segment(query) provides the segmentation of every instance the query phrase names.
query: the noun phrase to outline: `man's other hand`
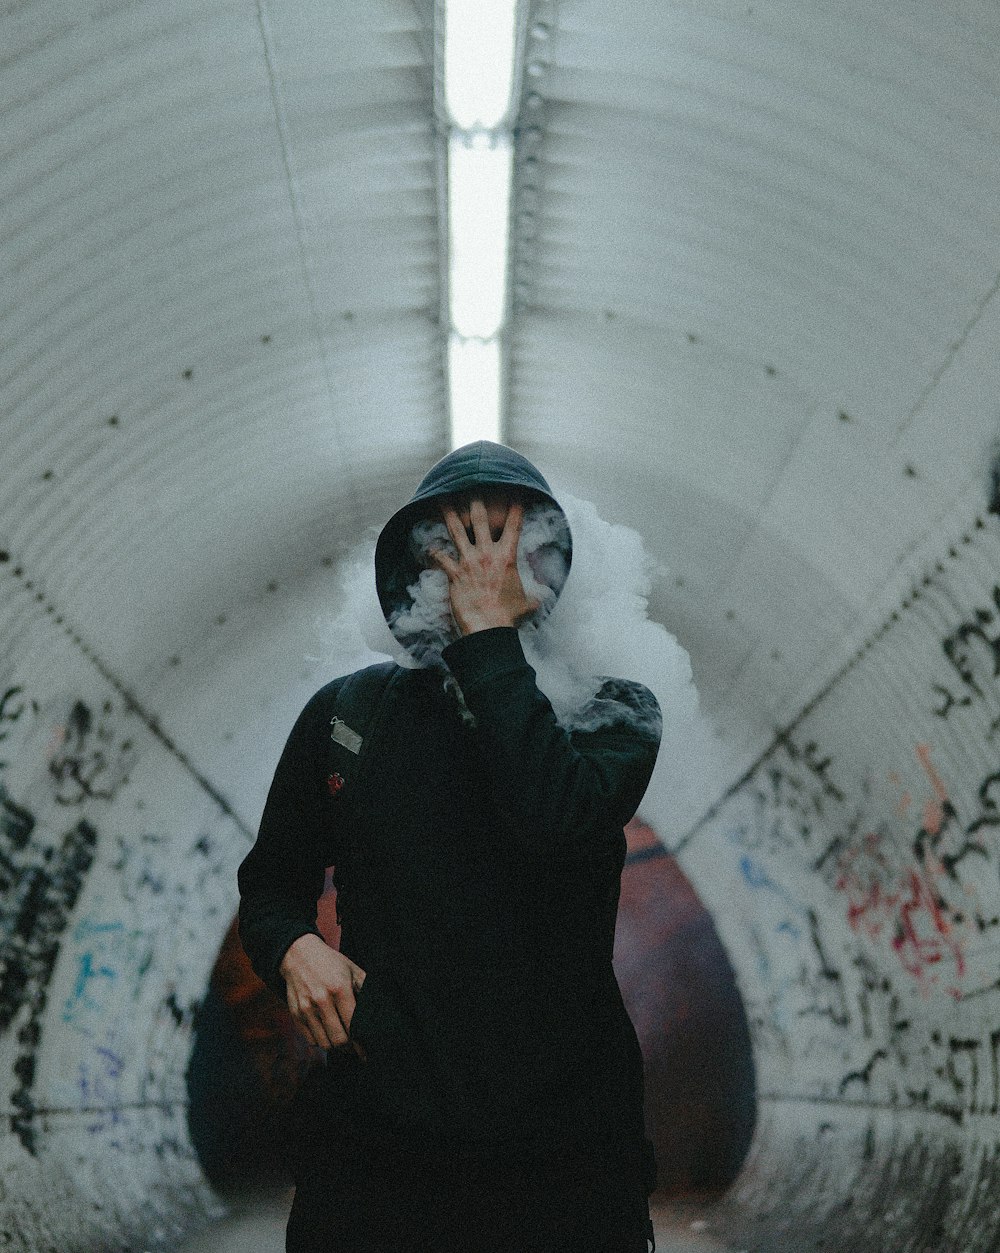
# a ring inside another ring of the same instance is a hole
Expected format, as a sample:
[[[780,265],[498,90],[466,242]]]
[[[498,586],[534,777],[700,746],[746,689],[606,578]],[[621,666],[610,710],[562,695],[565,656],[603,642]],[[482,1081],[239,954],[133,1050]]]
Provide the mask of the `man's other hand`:
[[[349,1040],[348,1034],[355,1006],[355,989],[364,982],[367,972],[343,954],[327,945],[319,936],[309,932],[295,940],[288,948],[278,968],[286,983],[288,1007],[295,1025],[310,1042],[324,1049],[335,1048],[351,1043],[358,1055],[364,1059],[364,1051],[358,1042]]]

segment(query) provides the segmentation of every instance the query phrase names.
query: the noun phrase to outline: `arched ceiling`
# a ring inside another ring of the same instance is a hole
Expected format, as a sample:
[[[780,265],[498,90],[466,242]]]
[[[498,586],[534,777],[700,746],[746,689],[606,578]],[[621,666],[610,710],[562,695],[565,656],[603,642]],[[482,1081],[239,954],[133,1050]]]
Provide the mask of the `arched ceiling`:
[[[505,438],[540,462],[554,480],[640,530],[668,571],[652,607],[691,653],[697,682],[710,712],[742,727],[747,760],[822,686],[892,601],[900,567],[962,496],[982,494],[995,416],[1000,177],[997,149],[1000,14],[992,3],[872,5],[598,3],[536,0],[529,10],[517,128]],[[278,595],[391,511],[446,445],[443,140],[436,124],[433,4],[101,3],[96,0],[37,0],[4,11],[3,301],[6,549],[128,688],[149,694],[176,663],[277,585]]]
[[[412,4],[108,4],[72,2],[17,5],[5,13],[2,291],[5,349],[5,546],[124,680],[145,688],[169,657],[204,636],[232,607],[336,551],[338,542],[389,511],[419,466],[441,455],[446,429],[439,334],[440,244],[429,14]]]
[[[895,570],[963,493],[987,491],[989,442],[996,433],[998,286],[1000,281],[999,12],[994,4],[818,5],[795,3],[560,3],[547,7],[522,103],[509,437],[530,453],[568,473],[575,489],[639,528],[672,571],[655,606],[690,651],[699,687],[714,710],[741,711],[757,726],[793,717],[891,603]]]

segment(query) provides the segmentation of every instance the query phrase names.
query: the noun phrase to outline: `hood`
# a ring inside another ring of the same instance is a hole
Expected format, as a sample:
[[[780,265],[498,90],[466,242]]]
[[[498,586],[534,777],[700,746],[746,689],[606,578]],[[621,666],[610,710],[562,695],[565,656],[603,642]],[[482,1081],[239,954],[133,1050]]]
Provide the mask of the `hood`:
[[[409,500],[386,523],[378,538],[375,555],[375,579],[379,602],[389,627],[401,643],[407,643],[393,625],[399,615],[413,604],[412,590],[425,570],[409,541],[414,524],[436,513],[435,502],[442,497],[476,488],[504,486],[519,487],[529,496],[529,503],[553,507],[560,519],[557,545],[563,570],[561,578],[550,583],[557,598],[572,560],[572,541],[566,516],[544,477],[530,461],[509,447],[484,439],[458,448],[437,462],[426,474]],[[526,527],[519,553],[525,548]]]

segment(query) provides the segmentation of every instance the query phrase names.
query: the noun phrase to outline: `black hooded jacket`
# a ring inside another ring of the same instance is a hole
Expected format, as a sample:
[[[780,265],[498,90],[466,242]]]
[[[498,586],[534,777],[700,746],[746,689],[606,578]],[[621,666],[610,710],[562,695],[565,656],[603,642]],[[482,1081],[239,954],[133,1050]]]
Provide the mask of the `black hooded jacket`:
[[[279,965],[289,945],[305,932],[317,934],[316,907],[329,863],[342,901],[340,949],[366,971],[349,1030],[366,1051],[363,1061],[349,1045],[327,1051],[327,1068],[336,1074],[337,1141],[395,1139],[489,1154],[548,1152],[558,1140],[650,1172],[651,1147],[644,1132],[642,1056],[611,965],[625,843],[623,827],[636,811],[652,773],[659,742],[658,707],[647,687],[625,680],[608,680],[598,695],[622,712],[589,731],[565,731],[538,686],[515,627],[496,627],[456,638],[441,653],[448,671],[438,667],[399,668],[366,749],[366,769],[354,796],[332,795],[328,786],[330,725],[343,679],[332,680],[311,698],[295,723],[277,767],[255,844],[238,869],[240,937],[254,969],[277,996],[286,997]],[[411,527],[441,496],[477,486],[512,485],[559,507],[537,469],[510,449],[483,440],[444,457],[381,532],[376,555],[376,583],[388,619],[419,574],[405,543]],[[451,682],[456,681],[473,720],[462,716]]]

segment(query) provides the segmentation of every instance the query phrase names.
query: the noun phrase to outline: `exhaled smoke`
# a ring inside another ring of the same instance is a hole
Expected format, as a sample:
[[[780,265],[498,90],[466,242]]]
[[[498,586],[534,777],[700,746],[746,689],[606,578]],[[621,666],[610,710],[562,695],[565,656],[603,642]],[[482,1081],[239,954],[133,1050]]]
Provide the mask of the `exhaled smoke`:
[[[572,566],[567,577],[565,525],[559,511],[543,504],[526,509],[518,551],[518,566],[527,596],[538,598],[542,607],[518,630],[525,654],[559,722],[569,731],[589,731],[624,718],[646,731],[658,730],[662,713],[662,742],[656,768],[643,808],[668,844],[702,814],[728,773],[726,748],[700,708],[688,654],[672,634],[646,614],[656,566],[635,530],[604,521],[590,502],[559,493],[573,537]],[[391,614],[391,634],[379,606],[374,583],[374,538],[360,544],[341,568],[341,606],[330,641],[340,673],[389,655],[407,667],[443,666],[441,651],[458,633],[451,613],[447,575],[437,567],[424,569],[408,590],[409,599]],[[456,554],[444,522],[428,521],[415,526],[410,542],[418,563],[431,566],[426,549],[437,546]],[[605,679],[637,680],[655,694],[660,710],[647,700]]]
[[[430,550],[437,548],[456,560],[457,553],[445,523],[436,519],[417,522],[411,531],[410,544],[412,555],[423,569],[418,580],[408,588],[409,601],[394,611],[388,623],[392,633],[418,666],[442,665],[441,651],[459,635],[451,610],[448,579],[444,571],[431,563]],[[530,621],[539,625],[547,618],[566,580],[568,540],[564,516],[550,505],[533,505],[525,510],[518,548],[518,569],[527,596],[541,603]]]

